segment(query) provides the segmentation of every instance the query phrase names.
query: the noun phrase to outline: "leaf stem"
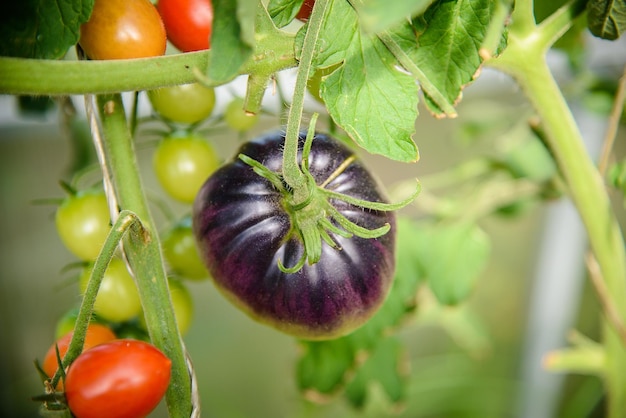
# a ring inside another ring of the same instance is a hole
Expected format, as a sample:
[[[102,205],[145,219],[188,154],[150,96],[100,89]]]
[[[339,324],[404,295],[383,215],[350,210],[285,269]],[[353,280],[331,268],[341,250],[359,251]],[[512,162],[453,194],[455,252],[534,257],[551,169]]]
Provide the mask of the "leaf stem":
[[[307,190],[307,180],[298,163],[298,142],[300,130],[300,124],[303,113],[304,101],[306,90],[306,84],[310,76],[313,59],[315,55],[317,44],[323,21],[323,17],[328,6],[329,0],[318,0],[315,4],[308,22],[300,59],[298,69],[291,106],[289,110],[286,131],[285,146],[283,154],[283,180],[294,190],[294,202],[298,203],[307,199],[310,194]]]
[[[136,280],[151,341],[157,347],[172,361],[172,371],[170,384],[166,396],[168,409],[171,417],[189,418],[191,410],[191,382],[181,338],[177,326],[171,301],[159,242],[140,179],[133,144],[133,139],[128,126],[122,100],[119,94],[96,97],[101,120],[104,143],[104,160],[110,168],[112,182],[120,207],[135,212],[142,222],[143,228],[132,227],[124,239],[124,252]]]

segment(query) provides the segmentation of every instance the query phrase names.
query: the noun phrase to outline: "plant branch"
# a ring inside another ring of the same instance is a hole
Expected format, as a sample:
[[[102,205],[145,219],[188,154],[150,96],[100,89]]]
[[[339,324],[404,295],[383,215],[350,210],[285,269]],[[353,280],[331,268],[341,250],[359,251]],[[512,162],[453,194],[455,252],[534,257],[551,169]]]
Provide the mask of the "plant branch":
[[[626,65],[620,78],[609,119],[609,123],[605,134],[603,146],[599,162],[599,170],[602,175],[606,173],[620,121],[626,99]]]
[[[99,61],[95,60],[88,61],[84,60],[75,61],[31,59],[0,57],[0,94],[29,95],[64,95],[107,94],[128,91],[147,90],[165,86],[189,83],[200,80],[205,85],[213,86],[218,83],[204,76],[211,56],[211,51],[204,51],[176,54],[150,58]],[[241,74],[261,73],[270,74],[296,66],[292,35],[279,31],[272,31],[265,37],[261,38],[256,47],[260,53],[253,56],[241,69]],[[272,50],[272,54],[264,53]]]
[[[601,176],[587,152],[580,132],[556,81],[547,66],[545,54],[547,50],[541,48],[551,36],[546,37],[545,33],[563,33],[553,29],[542,34],[552,25],[563,28],[568,26],[567,20],[554,17],[551,24],[531,29],[532,19],[519,12],[513,12],[513,20],[518,22],[525,31],[516,31],[512,25],[508,46],[500,57],[490,60],[488,64],[514,77],[526,94],[540,117],[545,133],[546,142],[556,161],[574,203],[586,228],[591,248],[598,262],[600,274],[603,278],[608,292],[613,297],[616,314],[623,322],[626,318],[626,258],[622,235]],[[604,326],[604,345],[606,356],[605,382],[608,393],[608,405],[609,417],[619,418],[626,409],[626,352],[620,336],[611,321],[606,320]],[[570,11],[579,2],[569,2]],[[570,19],[575,17],[569,12]]]
[[[104,143],[104,160],[109,167],[113,186],[120,208],[133,211],[142,220],[143,228],[132,227],[123,240],[124,252],[136,280],[147,326],[151,341],[157,347],[172,361],[172,374],[166,397],[170,417],[189,418],[192,406],[191,397],[191,382],[181,337],[178,330],[170,297],[163,259],[155,226],[149,211],[140,178],[131,135],[126,119],[123,103],[120,94],[96,97],[102,125],[102,136]]]

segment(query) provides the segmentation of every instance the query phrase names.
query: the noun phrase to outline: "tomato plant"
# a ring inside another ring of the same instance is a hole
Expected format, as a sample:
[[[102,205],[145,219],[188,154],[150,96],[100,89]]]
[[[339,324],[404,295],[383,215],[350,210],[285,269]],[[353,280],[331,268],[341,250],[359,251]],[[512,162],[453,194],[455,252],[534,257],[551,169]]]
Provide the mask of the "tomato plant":
[[[62,241],[69,250],[80,259],[88,261],[93,260],[98,256],[100,249],[110,230],[110,215],[106,197],[101,190],[95,191],[90,190],[79,192],[64,199],[56,212],[55,219],[57,231]]]
[[[203,138],[191,133],[168,136],[160,141],[153,156],[153,167],[160,184],[169,195],[182,202],[192,203],[197,192],[204,181],[219,165],[218,157],[210,143]]]
[[[290,346],[281,337],[264,339],[274,357],[295,358],[295,386],[305,400],[329,403],[310,415],[388,415],[404,407],[399,416],[622,416],[626,410],[626,251],[621,220],[624,216],[624,166],[619,114],[623,114],[626,79],[622,34],[626,31],[626,5],[602,0],[449,0],[450,1],[318,0],[212,1],[209,32],[193,29],[182,12],[201,15],[189,2],[164,12],[165,0],[158,3],[163,19],[183,22],[183,29],[204,43],[198,48],[176,43],[174,31],[164,24],[178,52],[162,55],[165,39],[162,29],[141,44],[140,53],[148,50],[152,39],[160,46],[157,53],[142,57],[133,46],[120,48],[105,34],[113,30],[113,19],[97,32],[107,50],[130,52],[124,59],[105,59],[90,49],[80,29],[96,21],[102,1],[34,2],[4,7],[0,14],[0,93],[6,95],[52,97],[64,106],[57,106],[65,127],[73,112],[87,117],[114,226],[99,251],[78,257],[95,265],[93,279],[81,302],[75,332],[83,333],[96,300],[106,288],[95,289],[113,253],[122,253],[139,292],[149,340],[171,360],[171,383],[166,395],[168,413],[175,417],[191,417],[197,404],[170,278],[192,275],[179,266],[177,239],[151,213],[157,202],[169,222],[191,212],[201,255],[216,285],[229,300],[255,318],[299,339]],[[246,396],[252,368],[268,366],[253,326],[241,334],[210,292],[196,293],[206,308],[206,339],[184,341],[202,358],[204,377],[221,382],[210,393],[210,415],[280,415],[294,406],[287,402],[264,414],[260,397]],[[155,120],[141,104],[142,92],[195,83],[215,88],[218,115],[191,102],[174,105],[177,117],[152,104],[169,128],[198,131],[205,117],[210,146],[235,147],[234,137],[257,137],[219,170],[179,168],[179,152],[168,147],[190,133],[168,135],[154,169],[163,188],[146,194],[136,149]],[[36,245],[46,246],[40,231],[7,236],[1,268],[13,267],[6,276],[42,277],[58,267],[30,254]],[[571,202],[581,223],[544,234],[540,246],[522,244],[533,241],[535,219],[558,227],[569,218],[548,202]],[[4,185],[13,186],[13,171],[32,173],[21,153],[0,141]],[[597,153],[587,147],[588,105],[606,125],[601,129],[605,144]],[[543,391],[547,371],[565,373],[565,390]],[[6,292],[11,312],[17,302],[35,300],[37,313],[50,298],[13,298],[12,287]],[[238,398],[256,402],[251,406],[217,394],[235,392],[229,381],[236,381]],[[213,349],[222,342],[255,363]],[[389,204],[373,178],[380,175],[393,203]],[[4,227],[26,211],[18,210],[0,218]],[[80,45],[90,59],[78,59],[67,49]],[[8,187],[9,193],[38,192],[36,187]],[[419,176],[425,193],[407,206],[419,189],[414,177]],[[233,335],[244,335],[251,344],[231,344]],[[589,291],[573,278],[589,276]],[[309,108],[307,88],[320,102]],[[560,340],[569,328],[576,327],[569,342]],[[282,133],[260,136],[266,126]],[[533,256],[516,263],[510,260],[530,252]],[[159,191],[181,202],[162,201]],[[475,94],[489,82],[488,96]],[[222,108],[222,99],[242,95]],[[28,239],[29,254],[17,254]],[[6,203],[25,202],[7,195]]]
[[[97,60],[107,60],[149,57],[163,55],[166,48],[166,36],[164,27],[158,12],[149,0],[96,0],[94,4],[90,19],[80,27],[80,44],[88,57]]]
[[[58,338],[56,341],[48,350],[44,358],[42,366],[45,373],[50,377],[54,375],[58,368],[57,349],[61,360],[68,349],[70,341],[73,335],[73,330]],[[94,323],[89,325],[86,332],[83,348],[83,352],[95,346],[115,339],[117,337],[108,326],[101,324]],[[62,381],[57,385],[57,389],[63,389]]]
[[[111,261],[105,273],[98,292],[94,307],[94,311],[101,317],[110,321],[117,322],[125,321],[135,317],[141,312],[141,303],[135,282],[128,270],[123,260],[114,257]],[[79,279],[81,291],[84,293],[87,287],[93,269],[93,265],[84,269]]]
[[[213,9],[211,0],[158,0],[157,7],[166,28],[168,39],[175,47],[184,52],[203,50],[209,49],[213,23]]]
[[[162,88],[148,91],[148,97],[155,111],[163,117],[171,121],[186,124],[191,124],[199,122],[207,118],[212,112],[215,105],[215,93],[213,88],[206,87],[199,83],[190,83],[181,85]]]
[[[68,371],[66,379],[65,394],[69,407],[76,418],[95,418],[99,417],[118,418],[135,418],[147,416],[158,404],[165,393],[169,383],[171,371],[171,361],[160,351],[150,344],[138,340],[122,339],[103,344],[84,352],[73,362]]]

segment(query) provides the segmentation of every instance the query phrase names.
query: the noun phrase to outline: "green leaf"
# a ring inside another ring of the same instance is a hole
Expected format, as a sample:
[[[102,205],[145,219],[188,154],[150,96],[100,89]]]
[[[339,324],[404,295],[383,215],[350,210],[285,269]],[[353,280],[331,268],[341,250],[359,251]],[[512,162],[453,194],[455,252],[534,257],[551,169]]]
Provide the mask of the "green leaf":
[[[303,4],[304,0],[270,0],[267,9],[275,25],[280,28],[284,27],[292,21],[295,17]]]
[[[418,287],[424,277],[416,260],[417,250],[422,239],[421,228],[418,224],[403,218],[398,220],[397,252],[396,273],[392,287],[383,305],[375,315],[364,325],[351,334],[334,340],[324,341],[302,341],[303,353],[297,365],[297,382],[300,389],[312,399],[322,399],[337,394],[349,384],[355,376],[354,372],[363,364],[362,360],[365,355],[374,355],[379,345],[384,343],[392,330],[399,326],[404,318],[415,310],[415,301]],[[404,393],[393,384],[394,378],[386,376],[372,376],[372,372],[365,372],[352,389],[352,397],[358,398],[359,386],[367,385],[372,378],[391,381],[385,384],[391,399],[395,400],[398,393]],[[396,357],[396,362],[402,361]],[[387,357],[388,353],[380,356]]]
[[[380,154],[394,160],[409,162],[415,161],[419,158],[417,148],[412,138],[417,113],[418,87],[412,77],[397,68],[397,60],[376,36],[363,33],[358,29],[358,19],[356,13],[345,0],[334,0],[322,28],[320,43],[322,47],[316,56],[314,64],[316,69],[327,67],[341,62],[343,64],[321,81],[320,92],[330,114],[336,123],[343,128],[356,143],[371,153]]]
[[[367,32],[372,33],[377,33],[386,30],[402,21],[412,17],[420,15],[432,4],[434,0],[393,1],[385,0],[350,0],[350,2],[356,10],[358,14],[362,28]]]
[[[460,303],[469,296],[474,286],[475,281],[486,265],[490,252],[490,242],[487,235],[474,223],[459,222],[451,224],[433,224],[425,228],[419,258],[428,280],[431,289],[441,304],[455,305]]]
[[[404,347],[397,338],[390,337],[384,339],[380,342],[358,370],[355,376],[346,389],[346,396],[352,405],[358,408],[363,408],[366,404],[371,387],[375,383],[381,386],[388,398],[392,403],[397,405],[402,403],[406,397],[406,387],[409,368]]]
[[[217,83],[224,83],[236,77],[244,63],[252,56],[255,44],[254,32],[255,28],[255,17],[259,4],[258,0],[213,0],[214,22],[211,38],[211,46],[212,54],[221,59],[214,59],[209,61],[207,72],[208,77]]]
[[[588,12],[587,16],[588,22],[588,26],[592,34],[603,39],[614,40],[619,38],[626,29],[626,2],[622,1],[604,0],[591,0],[587,6]]]
[[[402,47],[403,51],[436,89],[436,94],[441,93],[445,102],[455,104],[459,101],[463,87],[473,81],[482,62],[479,52],[488,29],[494,9],[494,2],[490,0],[468,0],[440,1],[433,4],[423,16],[426,26],[422,33],[410,33],[406,29],[390,34]],[[441,98],[437,97],[426,87],[422,86],[426,94],[426,104],[432,112],[439,115],[446,112],[442,108]]]
[[[24,0],[20,1],[4,1],[0,7],[0,56],[7,56],[27,58],[57,59],[63,57],[69,48],[78,42],[80,25],[88,20],[92,9],[94,0]]]

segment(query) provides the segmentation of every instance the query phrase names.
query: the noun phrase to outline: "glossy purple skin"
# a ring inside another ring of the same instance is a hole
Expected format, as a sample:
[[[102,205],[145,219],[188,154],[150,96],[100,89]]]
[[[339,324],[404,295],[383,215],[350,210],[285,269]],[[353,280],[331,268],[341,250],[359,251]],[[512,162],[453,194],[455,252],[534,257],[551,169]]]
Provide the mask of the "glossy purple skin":
[[[277,267],[278,259],[287,267],[295,265],[302,254],[303,246],[297,234],[291,233],[290,217],[285,209],[283,196],[269,181],[255,173],[249,165],[237,158],[213,174],[201,188],[193,206],[193,227],[200,251],[216,285],[229,299],[255,319],[302,339],[327,339],[345,335],[364,323],[383,302],[392,281],[394,269],[395,218],[393,212],[372,211],[335,200],[330,202],[350,220],[363,227],[373,229],[389,223],[392,230],[377,239],[345,238],[330,234],[342,249],[336,250],[324,242],[320,261],[312,265],[306,264],[298,273],[286,274]],[[310,158],[310,171],[319,186],[353,153],[330,137],[318,134],[313,142]],[[385,201],[374,179],[356,159],[325,188],[369,201]],[[281,173],[284,135],[276,132],[243,145],[240,152],[260,162],[273,171]],[[304,140],[300,137],[300,150]]]

